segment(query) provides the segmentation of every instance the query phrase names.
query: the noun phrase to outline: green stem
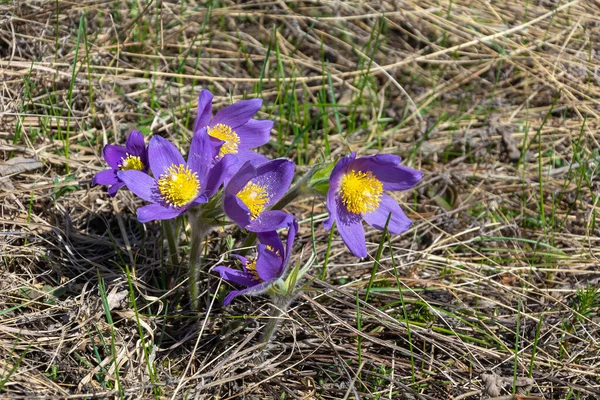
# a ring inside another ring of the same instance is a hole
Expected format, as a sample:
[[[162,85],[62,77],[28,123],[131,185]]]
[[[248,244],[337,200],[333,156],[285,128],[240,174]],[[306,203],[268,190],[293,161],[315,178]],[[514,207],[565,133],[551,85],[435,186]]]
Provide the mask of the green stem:
[[[175,221],[171,220],[163,221],[163,226],[168,245],[171,262],[171,268],[175,268],[179,264],[178,255],[178,251],[175,236],[175,229],[174,225]]]
[[[282,316],[286,314],[289,306],[292,302],[296,296],[291,296],[273,295],[272,300],[273,304],[269,316],[269,320],[265,326],[262,336],[261,342],[264,348],[268,345],[276,331],[282,319]]]
[[[205,221],[195,214],[190,213],[189,218],[191,222],[191,233],[189,269],[189,291],[192,309],[197,312],[199,308],[199,284],[201,273],[203,272],[202,265],[203,240],[210,230],[211,226],[205,223]]]

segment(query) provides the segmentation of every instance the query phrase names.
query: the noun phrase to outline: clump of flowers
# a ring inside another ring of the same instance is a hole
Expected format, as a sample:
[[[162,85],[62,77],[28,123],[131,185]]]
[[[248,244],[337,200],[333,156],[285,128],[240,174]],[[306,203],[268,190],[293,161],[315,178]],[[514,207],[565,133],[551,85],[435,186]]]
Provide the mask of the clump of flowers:
[[[170,221],[186,213],[191,229],[189,280],[192,307],[198,308],[198,281],[203,268],[201,253],[205,235],[215,226],[225,224],[227,219],[249,233],[245,244],[252,245],[254,237],[258,239],[255,256],[232,254],[231,258],[239,260],[241,269],[220,265],[212,269],[224,279],[242,288],[231,291],[224,299],[224,305],[229,305],[237,296],[269,294],[277,311],[265,331],[265,342],[270,339],[281,315],[297,295],[299,284],[312,263],[300,268],[298,263],[290,268],[298,225],[296,217],[280,209],[311,187],[314,193],[325,194],[329,217],[323,225],[330,231],[336,225],[342,239],[353,255],[363,258],[368,255],[362,221],[379,230],[387,229],[392,235],[407,231],[411,223],[395,200],[384,192],[406,190],[415,186],[422,177],[422,172],[400,165],[400,157],[385,154],[356,158],[356,152],[342,158],[334,165],[314,166],[290,188],[295,174],[293,161],[283,158],[269,160],[252,149],[268,143],[273,121],[253,119],[263,103],[260,99],[242,100],[222,109],[213,116],[212,109],[213,94],[203,89],[198,100],[198,113],[186,160],[175,145],[160,136],[152,137],[147,149],[141,132],[132,131],[125,146],[105,145],[103,155],[110,168],[95,175],[93,184],[109,185],[108,192],[113,197],[121,187],[126,187],[148,204],[137,209],[138,220],[144,223],[156,220]],[[279,235],[279,229],[288,229],[285,246]],[[177,238],[172,230],[166,230],[170,244]]]

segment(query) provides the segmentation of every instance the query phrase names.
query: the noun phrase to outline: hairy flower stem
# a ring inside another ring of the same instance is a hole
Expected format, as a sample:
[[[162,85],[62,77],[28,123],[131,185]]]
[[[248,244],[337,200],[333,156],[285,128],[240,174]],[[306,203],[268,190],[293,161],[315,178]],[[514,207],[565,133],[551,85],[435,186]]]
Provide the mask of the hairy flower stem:
[[[190,213],[191,234],[189,268],[189,291],[192,309],[197,312],[199,308],[199,282],[202,271],[202,255],[204,239],[210,230],[211,226],[205,223],[198,215]]]
[[[271,311],[269,316],[269,320],[265,326],[262,336],[261,342],[264,349],[268,345],[276,331],[281,321],[283,316],[287,313],[287,310],[294,299],[296,295],[272,295],[271,298],[273,303]]]
[[[171,270],[176,267],[179,263],[178,256],[178,251],[176,241],[176,229],[175,225],[177,220],[164,220],[163,223],[163,227],[167,241],[171,263],[169,270]]]

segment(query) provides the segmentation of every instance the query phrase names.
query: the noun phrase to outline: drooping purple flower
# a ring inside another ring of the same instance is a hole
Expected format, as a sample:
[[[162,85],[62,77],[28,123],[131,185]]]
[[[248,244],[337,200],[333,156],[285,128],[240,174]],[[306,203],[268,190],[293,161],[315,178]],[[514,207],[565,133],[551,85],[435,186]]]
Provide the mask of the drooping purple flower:
[[[212,147],[208,135],[195,135],[192,139],[187,164],[178,149],[167,140],[159,136],[155,136],[151,139],[148,149],[149,164],[154,178],[140,171],[132,170],[120,170],[117,175],[128,187],[135,194],[141,198],[152,203],[138,209],[137,214],[139,222],[170,219],[180,215],[195,205],[205,203],[211,195],[215,193],[222,183],[224,172],[232,162],[232,156],[226,156],[215,165],[211,167]]]
[[[266,163],[267,158],[249,149],[264,145],[269,141],[271,128],[273,127],[273,121],[267,120],[256,120],[252,119],[261,107],[262,99],[241,100],[220,110],[216,115],[212,118],[212,104],[213,96],[209,90],[201,90],[198,102],[198,113],[195,123],[194,130],[195,134],[206,128],[206,133],[212,138],[216,147],[215,162],[227,154],[235,154],[238,161],[230,167],[226,173],[225,182],[247,161],[251,161],[256,164]]]
[[[406,190],[414,187],[422,177],[422,172],[400,165],[400,156],[380,154],[356,159],[356,152],[338,161],[330,176],[330,186],[327,196],[327,207],[329,214],[329,219],[323,223],[328,231],[335,221],[341,237],[350,251],[357,257],[367,257],[367,251],[364,230],[362,225],[361,218],[376,229],[383,230],[391,212],[387,231],[393,234],[398,234],[407,230],[412,223],[404,213],[396,201],[383,190],[394,191]]]
[[[231,179],[224,189],[224,210],[227,216],[242,228],[255,232],[264,232],[271,231],[281,228],[290,223],[292,215],[280,210],[268,210],[268,208],[280,199],[288,189],[294,176],[294,165],[292,161],[285,159],[276,159],[256,166],[250,161],[246,162]]]
[[[265,292],[273,282],[285,277],[289,260],[298,228],[298,222],[294,218],[289,224],[288,234],[285,247],[276,231],[258,233],[257,235],[259,242],[257,249],[257,257],[248,259],[240,255],[231,254],[240,261],[243,269],[242,271],[222,266],[215,267],[214,270],[218,272],[222,278],[247,288],[236,290],[229,293],[224,300],[223,304],[227,305],[237,296],[242,294],[251,295],[257,295]]]
[[[111,144],[105,146],[103,150],[103,157],[111,168],[98,173],[93,177],[92,185],[110,185],[107,192],[113,198],[119,189],[126,185],[117,175],[118,171],[125,170],[134,170],[141,171],[145,173],[148,171],[148,161],[147,148],[145,144],[143,135],[140,131],[132,130],[127,139],[125,147]]]

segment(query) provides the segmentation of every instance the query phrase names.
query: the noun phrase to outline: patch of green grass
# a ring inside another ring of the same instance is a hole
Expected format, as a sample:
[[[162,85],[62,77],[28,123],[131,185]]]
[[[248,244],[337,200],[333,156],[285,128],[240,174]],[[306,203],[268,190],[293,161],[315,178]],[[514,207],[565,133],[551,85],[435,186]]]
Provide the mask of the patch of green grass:
[[[584,288],[577,289],[575,299],[574,297],[572,306],[575,313],[575,317],[579,322],[583,323],[591,317],[592,313],[600,307],[600,297],[599,288],[589,285]]]

